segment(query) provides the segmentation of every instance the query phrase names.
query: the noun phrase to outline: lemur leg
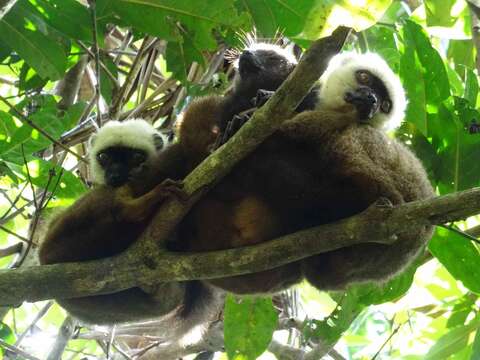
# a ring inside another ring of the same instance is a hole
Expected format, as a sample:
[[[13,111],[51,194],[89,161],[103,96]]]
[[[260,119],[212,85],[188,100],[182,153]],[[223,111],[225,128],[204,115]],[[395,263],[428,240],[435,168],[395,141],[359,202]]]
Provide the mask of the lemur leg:
[[[121,205],[119,219],[120,220],[135,222],[140,222],[147,219],[154,211],[159,204],[169,197],[174,197],[183,202],[188,199],[188,195],[183,190],[183,183],[180,181],[175,181],[170,179],[166,179],[161,183],[157,185],[150,191],[140,197],[134,198],[129,187],[125,186],[119,189],[120,207]]]

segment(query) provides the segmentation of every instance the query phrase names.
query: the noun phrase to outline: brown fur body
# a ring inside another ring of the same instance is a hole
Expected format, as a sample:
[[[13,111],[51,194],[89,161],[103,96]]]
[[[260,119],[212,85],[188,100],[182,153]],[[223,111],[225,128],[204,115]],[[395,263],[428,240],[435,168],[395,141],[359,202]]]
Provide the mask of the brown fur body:
[[[68,262],[93,260],[116,255],[127,249],[142,233],[158,206],[168,195],[163,184],[156,184],[158,179],[179,179],[183,177],[183,153],[179,145],[173,145],[150,160],[148,172],[142,179],[134,179],[126,185],[117,188],[101,185],[89,191],[71,206],[52,220],[40,248],[39,255],[41,264],[50,264]],[[138,288],[133,288],[113,294],[59,300],[60,304],[75,316],[86,322],[99,324],[132,321],[160,316],[159,309],[165,309],[164,305],[160,305],[154,294],[149,294]]]
[[[263,242],[305,228],[331,222],[357,214],[382,197],[389,199],[394,205],[433,196],[434,192],[418,159],[403,145],[372,126],[358,123],[356,111],[347,106],[340,109],[302,112],[288,121],[249,156],[238,164],[209,194],[198,202],[180,225],[179,232],[184,250],[205,251],[238,247]],[[392,245],[370,244],[358,245],[318,255],[300,262],[263,272],[210,281],[215,285],[229,291],[242,294],[275,292],[298,282],[304,276],[319,289],[341,289],[354,282],[386,280],[403,269],[420,251],[431,236],[432,228],[420,228],[399,234],[397,242]]]

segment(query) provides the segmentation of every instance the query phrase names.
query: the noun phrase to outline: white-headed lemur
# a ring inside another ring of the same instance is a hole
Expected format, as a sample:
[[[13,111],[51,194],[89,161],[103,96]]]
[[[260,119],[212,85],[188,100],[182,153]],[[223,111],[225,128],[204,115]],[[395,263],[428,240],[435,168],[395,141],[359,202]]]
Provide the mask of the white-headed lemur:
[[[176,181],[183,178],[185,164],[177,146],[170,145],[165,147],[166,143],[154,128],[144,120],[136,119],[122,122],[110,121],[91,138],[90,163],[93,175],[94,187],[67,209],[53,218],[44,237],[39,253],[41,264],[48,264],[92,260],[113,256],[127,249],[144,231],[155,211],[168,196],[183,196],[181,188]],[[215,295],[200,282],[188,282],[177,286],[184,287],[185,298],[182,303],[165,305],[170,299],[164,288],[160,293],[143,291],[145,289],[133,288],[111,294],[59,300],[60,305],[82,321],[95,324],[109,324],[142,320],[156,318],[165,315],[165,309],[170,307],[172,311],[168,316],[184,324],[172,324],[171,329],[175,328],[180,332],[200,323],[210,315],[209,302],[215,300]]]

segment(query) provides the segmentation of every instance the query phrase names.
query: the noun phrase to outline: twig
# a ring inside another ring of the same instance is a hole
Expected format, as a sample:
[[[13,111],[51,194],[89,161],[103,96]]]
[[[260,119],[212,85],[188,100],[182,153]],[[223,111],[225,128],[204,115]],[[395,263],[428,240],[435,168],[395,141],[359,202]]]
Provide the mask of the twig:
[[[119,84],[117,79],[111,72],[101,59],[99,59],[99,64],[102,69],[113,83],[115,88],[119,88]],[[90,50],[82,41],[78,40],[77,42],[80,47],[85,50],[85,51],[89,56],[90,57],[95,60],[96,58],[95,53]],[[99,49],[99,51],[103,52],[104,50]]]
[[[477,237],[471,235],[467,232],[465,232],[453,226],[449,225],[439,225],[439,226],[456,233],[466,238],[467,239],[472,241],[478,244],[480,244],[480,240],[476,238]]]
[[[375,360],[380,354],[383,349],[393,337],[400,329],[406,322],[405,322],[401,324],[398,324],[396,328],[395,328],[384,342],[379,349],[371,359],[371,360]]]
[[[9,229],[4,226],[0,225],[0,229],[5,232],[9,234],[14,236],[20,240],[27,243],[31,243],[31,240],[16,233]]]
[[[6,257],[17,253],[21,252],[23,247],[23,244],[20,242],[5,248],[0,248],[0,258]]]
[[[17,195],[13,202],[11,202],[11,205],[0,218],[0,220],[2,220],[10,213],[12,209],[16,208],[16,205],[20,199],[24,191],[28,185],[28,182],[27,182],[20,191]]]
[[[88,0],[88,2],[91,14],[93,42],[94,55],[95,63],[95,70],[96,80],[94,85],[95,89],[97,104],[97,122],[98,126],[102,126],[101,119],[101,109],[100,105],[101,91],[100,81],[101,76],[100,71],[100,63],[99,50],[97,36],[96,6],[96,0]]]
[[[117,119],[120,111],[123,106],[128,99],[128,95],[139,71],[142,65],[146,52],[147,48],[157,40],[150,38],[152,37],[147,36],[144,40],[133,63],[122,87],[116,92],[112,101],[112,105],[110,109],[109,114],[112,119]]]
[[[19,346],[27,334],[35,327],[37,323],[48,311],[53,304],[54,303],[53,301],[49,301],[37,314],[34,319],[18,338],[15,343],[15,346]]]
[[[8,343],[1,339],[0,340],[0,347],[4,347],[3,348],[28,360],[40,360],[40,359],[13,345],[8,344]]]
[[[87,160],[80,156],[58,141],[40,127],[38,126],[32,121],[25,116],[12,105],[4,97],[0,95],[0,101],[4,103],[12,112],[14,112],[16,117],[20,120],[39,132],[41,134],[53,143],[74,156],[80,161],[87,163]]]

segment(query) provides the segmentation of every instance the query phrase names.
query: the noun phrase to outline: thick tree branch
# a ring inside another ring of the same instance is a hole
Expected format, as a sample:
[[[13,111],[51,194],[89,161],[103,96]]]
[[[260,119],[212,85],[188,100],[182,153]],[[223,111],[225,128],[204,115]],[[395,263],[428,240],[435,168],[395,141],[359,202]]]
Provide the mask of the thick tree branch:
[[[480,188],[476,188],[427,200],[411,202],[394,208],[373,205],[362,213],[341,221],[305,230],[254,246],[212,252],[192,253],[176,253],[166,252],[147,258],[143,256],[134,258],[127,252],[118,256],[90,262],[60,264],[0,271],[0,305],[17,304],[24,300],[35,301],[53,298],[65,298],[113,292],[139,285],[150,285],[160,281],[170,281],[185,280],[214,278],[237,275],[266,270],[316,254],[355,244],[368,242],[393,243],[396,234],[416,226],[440,224],[461,219],[480,213]]]

